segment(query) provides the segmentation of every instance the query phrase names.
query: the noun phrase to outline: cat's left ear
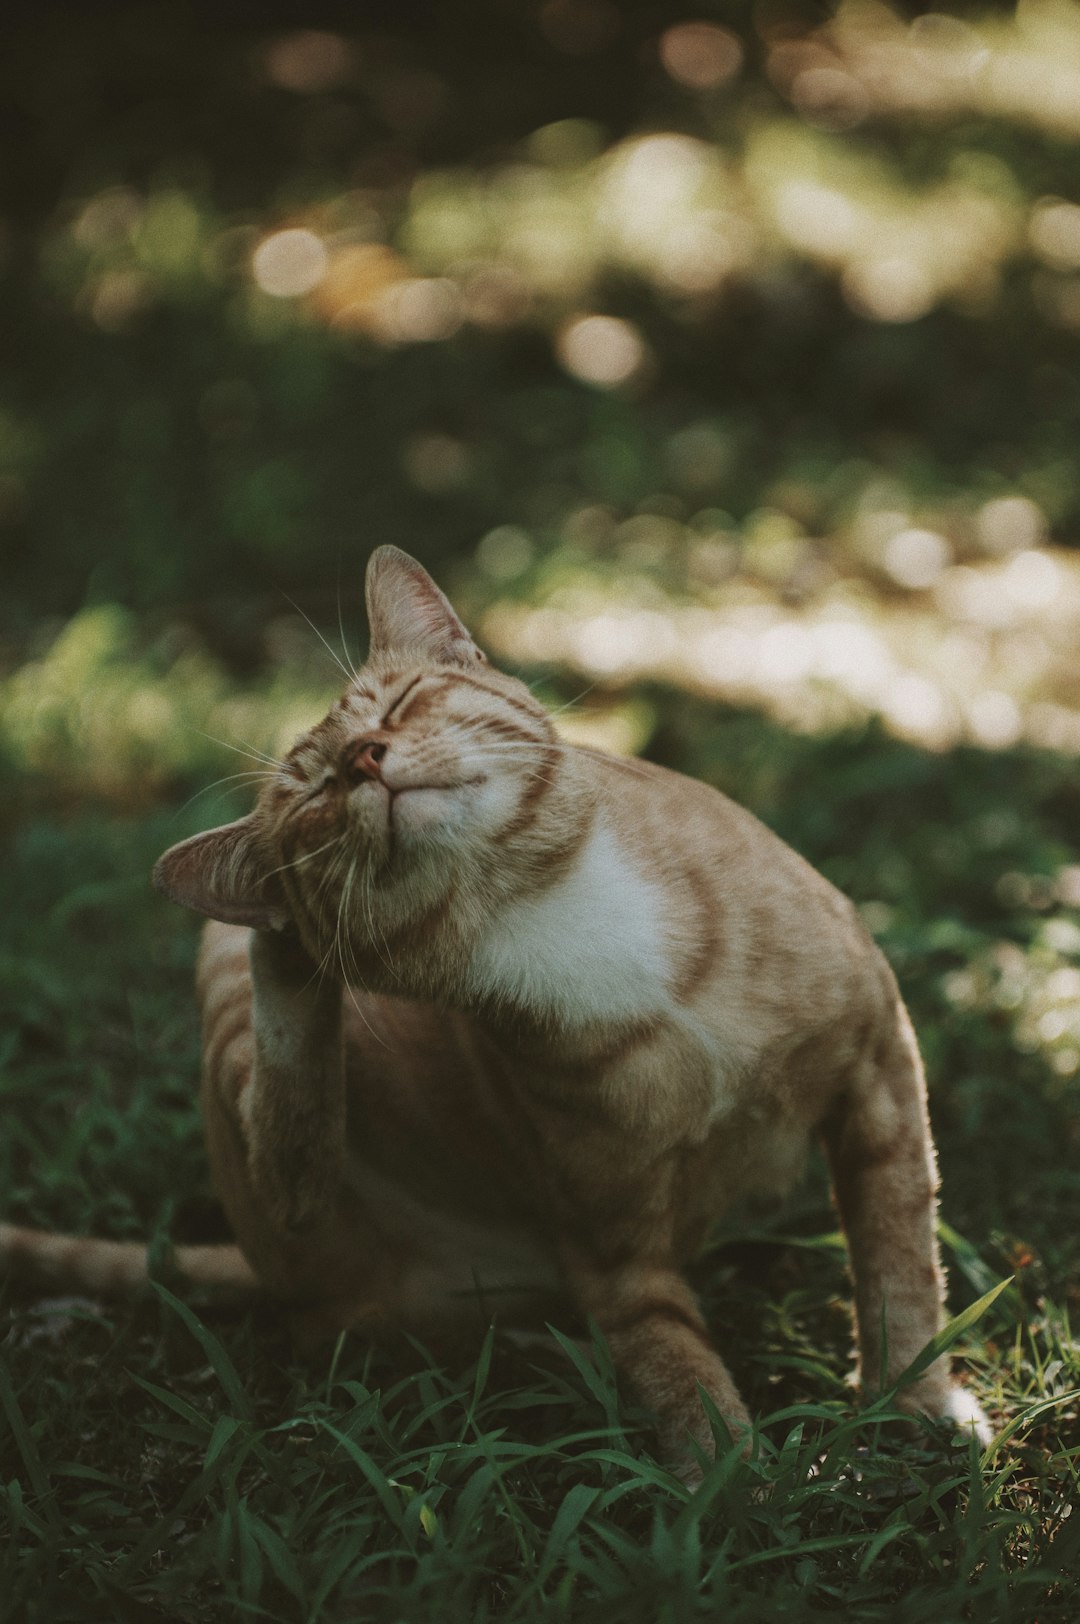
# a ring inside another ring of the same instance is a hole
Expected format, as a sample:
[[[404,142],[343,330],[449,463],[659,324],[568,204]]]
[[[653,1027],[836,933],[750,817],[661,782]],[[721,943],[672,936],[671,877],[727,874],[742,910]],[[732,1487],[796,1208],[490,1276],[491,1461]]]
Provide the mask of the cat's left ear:
[[[384,544],[371,555],[366,573],[366,598],[370,632],[370,653],[379,654],[392,650],[413,652],[446,664],[472,666],[486,661],[447,599],[423,567],[398,548]]]
[[[260,851],[254,821],[250,815],[238,821],[189,838],[166,851],[153,868],[152,880],[156,889],[176,903],[219,921],[261,929],[282,930],[292,921],[283,890],[271,864]]]

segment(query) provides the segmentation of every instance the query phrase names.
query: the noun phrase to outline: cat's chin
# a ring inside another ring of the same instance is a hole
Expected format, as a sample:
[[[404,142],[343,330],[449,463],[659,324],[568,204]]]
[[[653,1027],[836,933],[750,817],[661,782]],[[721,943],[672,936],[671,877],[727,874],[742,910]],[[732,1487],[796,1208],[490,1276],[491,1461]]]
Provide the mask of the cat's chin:
[[[389,811],[390,825],[395,840],[407,845],[415,844],[425,846],[448,843],[461,819],[460,793],[454,788],[424,786],[400,791],[395,794]]]

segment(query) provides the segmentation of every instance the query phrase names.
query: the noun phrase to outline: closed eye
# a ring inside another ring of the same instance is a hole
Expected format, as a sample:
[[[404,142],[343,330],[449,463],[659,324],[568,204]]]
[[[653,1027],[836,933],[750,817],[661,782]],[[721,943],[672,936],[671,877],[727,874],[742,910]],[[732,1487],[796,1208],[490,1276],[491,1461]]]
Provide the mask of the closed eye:
[[[411,679],[392,702],[382,718],[381,725],[386,727],[394,711],[398,709],[404,700],[423,679],[425,673],[421,673]]]
[[[330,769],[326,769],[317,782],[310,787],[299,803],[300,807],[307,804],[321,795],[334,780],[336,776]]]

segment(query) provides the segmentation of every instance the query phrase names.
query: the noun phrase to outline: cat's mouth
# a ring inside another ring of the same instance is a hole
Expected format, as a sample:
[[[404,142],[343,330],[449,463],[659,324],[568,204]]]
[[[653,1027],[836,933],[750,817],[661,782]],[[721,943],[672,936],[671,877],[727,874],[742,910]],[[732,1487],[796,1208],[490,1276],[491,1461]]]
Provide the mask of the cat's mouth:
[[[427,782],[397,786],[385,785],[391,795],[391,800],[409,794],[421,793],[425,791],[448,791],[477,786],[486,781],[486,776],[481,774],[466,778],[457,777],[443,782]]]
[[[392,844],[401,833],[419,833],[443,822],[452,805],[452,798],[458,792],[475,788],[486,782],[486,775],[479,774],[467,777],[451,777],[444,780],[427,780],[416,783],[389,783],[383,778],[361,788],[368,795],[372,789],[380,792],[377,799],[385,805],[385,830]]]

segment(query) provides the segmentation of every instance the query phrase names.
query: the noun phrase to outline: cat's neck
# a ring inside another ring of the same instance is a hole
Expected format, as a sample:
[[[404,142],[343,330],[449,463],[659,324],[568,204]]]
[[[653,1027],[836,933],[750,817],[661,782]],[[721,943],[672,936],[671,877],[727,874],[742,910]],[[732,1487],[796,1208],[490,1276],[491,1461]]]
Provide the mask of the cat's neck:
[[[568,864],[550,883],[528,894],[509,897],[478,934],[471,956],[468,978],[470,1001],[496,1015],[521,1016],[534,1024],[562,1033],[637,1025],[655,1018],[665,1004],[669,968],[664,890],[637,867],[602,811],[593,811],[587,831]]]
[[[531,818],[480,860],[437,855],[407,870],[399,877],[385,875],[372,899],[367,943],[352,939],[349,952],[357,980],[370,989],[446,1003],[478,1015],[520,1017],[545,1028],[579,1025],[598,1018],[618,1019],[641,1002],[628,989],[635,973],[647,977],[657,968],[655,933],[646,916],[656,914],[659,898],[639,880],[598,805],[594,764],[584,755],[567,748],[556,779],[547,785],[542,816]]]

